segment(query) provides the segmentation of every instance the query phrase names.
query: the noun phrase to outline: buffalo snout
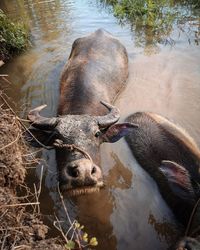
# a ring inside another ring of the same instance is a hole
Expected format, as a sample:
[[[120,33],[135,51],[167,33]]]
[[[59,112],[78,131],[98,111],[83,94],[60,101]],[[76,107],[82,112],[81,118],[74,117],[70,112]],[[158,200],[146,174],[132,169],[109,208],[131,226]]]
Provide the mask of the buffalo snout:
[[[65,167],[64,166],[60,172],[60,186],[62,190],[67,192],[70,196],[87,193],[94,191],[94,189],[98,189],[103,186],[103,179],[102,172],[99,166],[95,165],[93,162],[88,159],[80,158],[82,159],[75,160],[67,163]]]

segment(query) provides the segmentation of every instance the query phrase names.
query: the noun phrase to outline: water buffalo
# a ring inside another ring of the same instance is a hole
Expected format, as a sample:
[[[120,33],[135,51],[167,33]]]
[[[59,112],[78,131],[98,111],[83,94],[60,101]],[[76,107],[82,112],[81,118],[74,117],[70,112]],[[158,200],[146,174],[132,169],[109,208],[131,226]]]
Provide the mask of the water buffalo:
[[[38,107],[31,111],[28,116],[29,119],[32,124],[32,133],[37,137],[39,141],[46,145],[56,146],[56,155],[59,172],[60,182],[61,188],[68,191],[67,194],[74,195],[92,192],[103,186],[102,172],[100,168],[100,156],[99,147],[102,142],[115,142],[127,133],[135,125],[129,123],[115,124],[120,118],[118,109],[111,104],[125,85],[128,75],[128,60],[126,50],[122,44],[109,33],[101,29],[95,32],[87,36],[78,39],[74,41],[70,55],[61,76],[60,91],[60,96],[58,110],[58,117],[48,118],[42,117],[39,113],[45,106]]]
[[[161,194],[178,219],[183,225],[187,226],[194,207],[200,197],[200,151],[193,139],[182,129],[163,117],[154,113],[142,112],[137,112],[126,119],[127,122],[138,123],[138,128],[133,130],[126,136],[126,140],[137,161],[155,180],[159,188]],[[183,250],[184,249],[199,249],[200,244],[197,238],[186,237],[179,242],[177,249]],[[200,208],[197,208],[190,226],[187,230],[187,235],[198,236],[200,231],[198,231],[200,224]]]

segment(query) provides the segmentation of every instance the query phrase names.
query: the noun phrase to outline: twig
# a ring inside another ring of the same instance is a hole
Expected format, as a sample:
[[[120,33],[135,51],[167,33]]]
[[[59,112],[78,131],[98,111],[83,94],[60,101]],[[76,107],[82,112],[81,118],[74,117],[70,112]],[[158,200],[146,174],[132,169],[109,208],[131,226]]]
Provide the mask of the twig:
[[[63,196],[60,191],[59,184],[58,182],[58,191],[61,201],[62,204],[65,212],[67,216],[68,222],[69,220],[70,225],[72,225],[72,222],[70,218],[69,214],[67,210],[67,208],[64,202]]]
[[[4,216],[8,211],[8,209],[4,211],[4,212],[0,217],[0,221],[1,219],[1,218],[5,217]]]
[[[62,235],[66,242],[67,244],[68,242],[68,240],[63,231],[59,221],[56,215],[55,214],[56,221],[53,222],[54,227],[61,232]],[[57,221],[58,225],[57,227],[56,223]]]
[[[26,193],[28,193],[30,197],[34,197],[36,195],[34,193],[30,191],[30,187],[29,189],[26,185],[20,184],[20,187],[25,189],[26,191]]]
[[[7,234],[7,230],[6,229],[5,237],[3,238],[2,247],[1,245],[1,250],[4,250],[4,246],[6,239],[7,238],[11,235],[9,234]]]
[[[21,250],[27,249],[31,249],[31,247],[27,245],[19,245],[21,246],[17,246],[12,249],[19,249],[17,250],[23,249]]]
[[[188,235],[191,225],[192,221],[197,208],[200,202],[200,198],[199,198],[196,203],[194,207],[190,216],[190,218],[185,232],[185,236],[189,236]]]
[[[37,160],[37,159],[33,160],[29,160],[28,162],[23,162],[22,164],[26,166],[29,165],[35,164],[39,164],[40,163],[40,159]],[[36,166],[32,167],[26,167],[27,169],[30,168],[36,168]]]
[[[31,226],[20,226],[18,227],[8,227],[4,229],[5,228],[0,228],[0,231],[4,231],[15,230],[24,228],[28,228]]]
[[[41,203],[37,202],[33,202],[29,203],[25,203],[11,204],[7,204],[0,206],[0,209],[9,207],[24,206],[34,205],[38,205]]]
[[[38,193],[38,199],[41,193],[42,185],[43,174],[44,170],[44,165],[41,166],[40,179],[40,183]]]
[[[17,120],[24,122],[31,122],[27,119],[23,119],[17,116],[17,118],[16,116]]]
[[[0,68],[3,64],[4,66],[4,63],[1,59],[0,61]]]
[[[15,245],[17,241],[17,236],[15,234],[14,240],[11,246],[11,249],[14,249]]]
[[[74,225],[76,222],[75,220],[69,228],[67,232],[66,233],[67,236],[71,230],[74,229]],[[73,237],[72,236],[70,240],[72,240]]]
[[[76,234],[76,227],[73,226],[73,232],[70,240],[72,240],[74,238],[74,234]],[[74,225],[75,223],[77,221],[74,221]],[[80,236],[79,233],[78,236]],[[71,230],[71,229],[70,228],[70,230]],[[68,232],[67,233],[68,235]]]
[[[33,152],[31,152],[27,154],[23,154],[24,157],[31,156],[36,154],[42,151],[42,149],[38,149],[40,150],[36,150]]]
[[[22,122],[19,118],[18,120],[19,122],[24,129],[26,133],[26,130],[34,139],[36,142],[44,148],[48,149],[49,150],[54,148],[52,147],[50,147],[46,146],[39,141],[30,131]],[[9,109],[14,116],[17,117],[18,117],[15,112],[3,96],[3,94],[1,90],[0,92],[0,96],[2,99],[4,103]]]
[[[43,172],[44,167],[42,164],[41,169],[40,178],[39,189],[37,190],[35,183],[34,186],[36,200],[38,203],[39,204],[40,204],[39,199],[41,192],[42,186]],[[40,207],[38,204],[38,211],[37,211],[39,215],[40,213]]]
[[[63,196],[60,191],[59,184],[58,182],[58,191],[61,201],[62,204],[68,220],[70,224],[70,231],[72,227],[73,229],[74,225],[73,226],[74,222],[72,224],[72,222],[69,215],[67,208],[64,202]],[[76,231],[76,227],[74,230],[74,231],[76,235],[76,242],[78,243],[79,249],[83,249],[82,248],[79,238],[79,235]]]
[[[0,147],[0,151],[5,149],[5,148],[9,147],[18,141],[20,137],[20,136],[19,132],[15,140],[6,145],[1,148]]]
[[[4,81],[10,85],[12,85],[12,83],[7,79],[5,77],[9,76],[7,75],[0,75]]]
[[[34,189],[36,201],[39,205],[39,202],[37,190],[35,183],[33,185],[34,187]],[[38,215],[40,212],[40,207],[38,206],[39,207],[34,207],[34,214],[36,212],[36,208],[38,208],[37,211]]]

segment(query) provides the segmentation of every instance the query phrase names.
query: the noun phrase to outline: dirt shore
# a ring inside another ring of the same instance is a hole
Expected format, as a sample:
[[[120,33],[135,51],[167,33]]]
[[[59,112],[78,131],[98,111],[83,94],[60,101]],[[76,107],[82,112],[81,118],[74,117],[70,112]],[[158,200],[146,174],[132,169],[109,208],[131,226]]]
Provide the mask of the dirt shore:
[[[18,117],[13,114],[11,110],[7,108],[3,102],[0,102],[0,160],[0,249],[4,250],[13,249],[59,249],[66,249],[61,239],[46,239],[48,228],[47,226],[43,224],[39,210],[39,203],[37,199],[37,194],[31,193],[25,182],[25,176],[28,174],[25,166],[32,164],[33,158],[29,148],[24,141],[23,134],[24,130]]]

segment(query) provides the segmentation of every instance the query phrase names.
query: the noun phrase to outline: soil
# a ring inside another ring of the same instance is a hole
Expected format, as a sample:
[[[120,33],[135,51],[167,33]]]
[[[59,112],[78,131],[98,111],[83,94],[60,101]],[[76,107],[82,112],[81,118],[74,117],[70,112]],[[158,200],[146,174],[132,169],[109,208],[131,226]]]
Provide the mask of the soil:
[[[41,249],[65,249],[64,244],[60,239],[45,239],[49,228],[42,222],[38,207],[39,205],[36,198],[30,191],[25,182],[25,178],[28,171],[26,169],[27,164],[30,164],[30,159],[26,158],[30,154],[30,150],[24,141],[23,134],[23,127],[22,127],[18,117],[13,114],[12,111],[6,108],[5,107],[5,103],[0,106],[0,185],[0,249],[4,250],[13,249]]]

